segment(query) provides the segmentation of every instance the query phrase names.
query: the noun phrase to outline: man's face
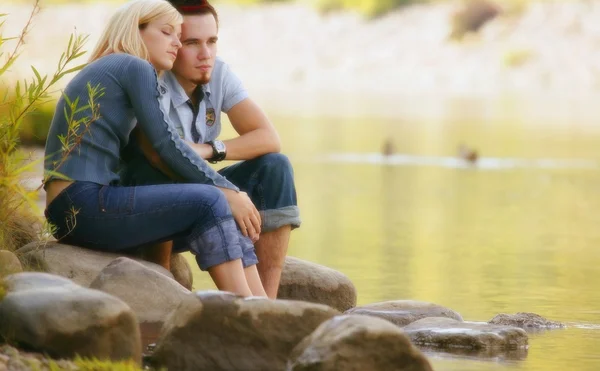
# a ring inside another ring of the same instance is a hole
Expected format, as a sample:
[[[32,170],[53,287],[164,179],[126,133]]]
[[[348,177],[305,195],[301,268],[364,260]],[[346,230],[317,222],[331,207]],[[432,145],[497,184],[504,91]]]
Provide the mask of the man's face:
[[[209,83],[216,56],[217,50],[218,31],[216,21],[212,14],[205,14],[203,15],[190,15],[184,17],[181,40],[182,46],[179,50],[172,70],[177,76],[197,85]]]

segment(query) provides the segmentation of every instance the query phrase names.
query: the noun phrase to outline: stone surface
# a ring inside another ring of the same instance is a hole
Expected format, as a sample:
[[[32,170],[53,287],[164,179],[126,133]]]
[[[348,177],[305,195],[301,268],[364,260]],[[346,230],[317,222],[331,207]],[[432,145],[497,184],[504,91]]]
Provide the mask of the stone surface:
[[[65,278],[44,273],[25,272],[7,276],[5,280],[7,294],[0,303],[0,335],[9,341],[24,344],[33,349],[46,353],[55,358],[69,358],[79,355],[83,357],[95,357],[99,359],[122,360],[131,359],[141,363],[141,348],[139,328],[133,311],[120,299],[99,291],[82,287]]]
[[[90,285],[90,288],[100,290],[123,300],[135,313],[139,322],[163,323],[167,316],[176,309],[185,295],[191,295],[190,291],[185,288],[173,279],[155,271],[136,261],[125,257],[120,257],[113,261],[104,268]]]
[[[16,252],[24,265],[30,267],[34,270],[58,275],[70,279],[82,286],[88,287],[104,267],[117,258],[123,256],[123,254],[106,253],[69,245],[62,244],[54,242],[40,242],[28,244]],[[138,259],[134,257],[129,257],[150,268],[173,279],[172,274],[164,268],[159,265]]]
[[[278,299],[299,300],[328,305],[342,312],[347,310],[355,306],[357,295],[355,287],[348,277],[341,273],[330,268],[296,258],[287,256],[285,261],[285,265],[283,270],[278,293]]]
[[[5,250],[0,250],[0,277],[16,273],[22,272],[23,270],[21,264],[19,260],[15,254],[9,251]]]
[[[304,302],[258,298],[245,299],[225,292],[208,291],[196,293],[185,298],[177,310],[171,314],[164,326],[152,358],[153,365],[171,370],[241,370],[245,371],[258,370],[283,370],[293,348],[323,322],[340,313],[327,306]]]
[[[185,257],[181,254],[172,254],[170,262],[170,270],[175,280],[188,290],[192,290],[193,286],[193,275],[191,267],[189,263]]]
[[[526,330],[536,330],[553,329],[564,328],[567,326],[562,323],[549,320],[539,315],[533,313],[519,312],[515,314],[498,314],[488,322],[489,324],[511,326],[522,328]]]
[[[447,318],[435,318],[425,318],[412,323],[403,328],[404,332],[408,335],[412,342],[418,345],[436,348],[464,348],[475,349],[494,348],[507,350],[512,349],[526,348],[528,344],[528,334],[522,329],[513,327],[493,325],[482,323],[462,322]]]
[[[441,317],[450,318],[459,321],[463,320],[460,314],[448,308],[432,303],[408,300],[397,300],[370,304],[350,309],[345,314],[355,314],[375,316],[389,321],[399,326],[405,326],[420,319],[430,317]]]
[[[321,324],[312,334],[308,336],[293,350],[286,368],[289,371],[335,371],[339,370],[352,371],[356,370],[383,371],[391,370],[404,371],[428,371],[433,370],[427,359],[410,341],[400,328],[387,321],[374,317],[355,315],[345,315],[335,317]]]

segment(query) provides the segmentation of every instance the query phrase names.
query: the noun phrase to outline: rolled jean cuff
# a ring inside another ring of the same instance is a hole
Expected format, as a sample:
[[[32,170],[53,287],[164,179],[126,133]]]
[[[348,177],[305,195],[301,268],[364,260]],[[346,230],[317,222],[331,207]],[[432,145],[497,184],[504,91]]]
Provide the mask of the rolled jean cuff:
[[[196,261],[201,270],[205,271],[214,266],[230,261],[240,259],[245,255],[239,240],[239,233],[232,218],[221,222],[205,231],[198,237],[197,237],[190,242],[191,251],[195,256]]]
[[[247,240],[247,243],[242,243],[243,255],[242,259],[243,267],[246,268],[250,266],[258,264],[258,260],[257,255],[256,255],[254,246],[251,241],[251,240],[246,237],[241,237],[246,240]]]
[[[290,225],[292,229],[300,227],[301,223],[298,206],[293,205],[275,209],[263,210],[259,211],[262,221],[262,232],[269,232],[286,225]]]

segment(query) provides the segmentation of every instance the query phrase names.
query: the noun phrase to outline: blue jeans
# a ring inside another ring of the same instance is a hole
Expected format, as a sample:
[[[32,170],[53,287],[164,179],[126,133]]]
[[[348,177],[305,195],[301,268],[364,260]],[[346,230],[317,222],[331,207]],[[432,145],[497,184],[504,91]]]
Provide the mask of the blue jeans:
[[[292,166],[285,155],[277,153],[270,153],[251,160],[242,161],[219,170],[219,172],[248,195],[261,215],[263,232],[268,232],[288,224],[293,228],[299,227],[301,223],[298,206]],[[127,185],[160,184],[173,183],[173,181],[151,165],[139,151],[132,150],[131,157],[127,159],[127,166],[121,173],[123,184]]]
[[[101,185],[89,182],[76,181],[61,192],[45,210],[46,219],[56,227],[54,234],[58,241],[101,251],[123,253],[140,245],[173,240],[175,250],[189,250],[193,253],[200,268],[206,270],[211,267],[231,260],[242,259],[244,266],[255,265],[257,260],[251,240],[239,232],[224,194],[217,187],[198,184],[172,184],[126,187]]]
[[[301,223],[297,202],[297,198],[294,180],[293,169],[288,159],[285,155],[277,153],[270,153],[251,160],[242,161],[219,170],[218,172],[243,191],[247,193],[260,213],[262,222],[262,232],[268,232],[288,224],[293,228],[299,227]]]

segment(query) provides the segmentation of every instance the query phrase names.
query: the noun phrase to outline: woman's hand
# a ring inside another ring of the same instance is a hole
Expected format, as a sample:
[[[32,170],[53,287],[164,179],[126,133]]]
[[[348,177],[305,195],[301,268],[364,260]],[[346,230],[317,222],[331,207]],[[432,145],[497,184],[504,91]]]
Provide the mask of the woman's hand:
[[[219,188],[222,190],[226,197],[232,212],[234,219],[238,225],[243,235],[250,238],[254,242],[258,241],[261,231],[261,216],[249,197],[245,192],[238,192],[224,188]]]

